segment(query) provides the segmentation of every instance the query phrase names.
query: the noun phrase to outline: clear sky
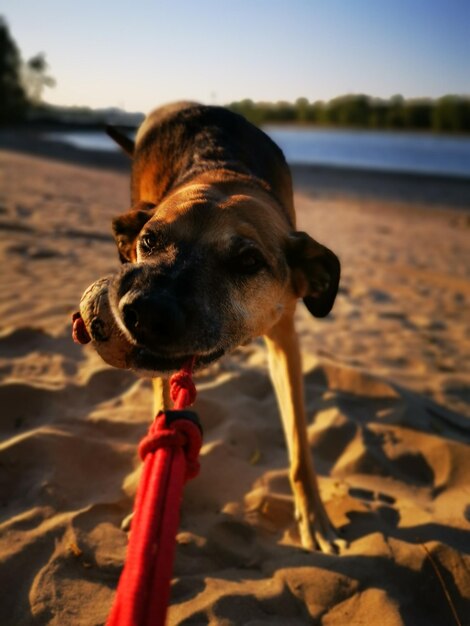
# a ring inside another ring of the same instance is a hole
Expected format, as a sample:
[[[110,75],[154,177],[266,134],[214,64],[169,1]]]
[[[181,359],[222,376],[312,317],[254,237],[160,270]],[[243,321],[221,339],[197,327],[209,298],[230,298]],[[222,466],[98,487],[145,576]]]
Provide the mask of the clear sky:
[[[470,94],[470,0],[123,0],[2,0],[0,8],[25,59],[44,51],[58,85],[47,92],[46,99],[52,103],[87,105],[95,107],[119,106],[129,110],[147,111],[157,104],[177,99],[191,99],[222,104],[245,98],[256,100],[294,100],[302,95],[310,100],[327,99],[347,93],[364,93],[385,98],[400,92],[406,97],[437,97],[447,93]]]

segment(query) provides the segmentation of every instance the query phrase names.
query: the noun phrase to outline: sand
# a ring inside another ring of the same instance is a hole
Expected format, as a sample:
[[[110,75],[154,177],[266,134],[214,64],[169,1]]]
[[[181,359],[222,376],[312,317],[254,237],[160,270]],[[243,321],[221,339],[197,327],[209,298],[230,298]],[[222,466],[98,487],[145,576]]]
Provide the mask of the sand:
[[[468,213],[412,202],[319,193],[304,183],[295,193],[300,226],[339,253],[344,268],[341,292],[331,317],[314,321],[299,304],[297,323],[302,342],[310,441],[328,513],[349,544],[338,557],[306,552],[299,547],[288,481],[286,452],[261,340],[239,350],[199,375],[197,409],[205,430],[201,473],[185,490],[168,622],[173,625],[323,625],[438,626],[470,623],[470,327],[470,262]],[[0,408],[0,623],[4,626],[37,624],[90,626],[104,624],[126,553],[127,535],[119,526],[131,509],[139,465],[135,447],[151,421],[151,383],[105,365],[90,348],[72,344],[69,321],[85,286],[119,267],[110,232],[110,218],[127,208],[129,181],[126,172],[67,164],[0,150]]]

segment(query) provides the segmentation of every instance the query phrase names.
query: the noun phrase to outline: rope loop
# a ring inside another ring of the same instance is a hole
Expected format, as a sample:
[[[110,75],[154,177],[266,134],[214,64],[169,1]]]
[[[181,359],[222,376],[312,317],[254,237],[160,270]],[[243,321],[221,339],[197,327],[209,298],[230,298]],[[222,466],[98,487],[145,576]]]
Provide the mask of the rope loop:
[[[189,406],[193,404],[196,398],[197,392],[192,377],[191,372],[183,369],[171,375],[170,382],[170,396],[175,405],[178,401],[180,394],[186,392],[184,399],[184,407]]]
[[[200,430],[197,425],[186,419],[175,419],[167,428],[166,419],[166,414],[161,412],[150,427],[148,433],[141,441],[138,449],[140,457],[143,462],[147,455],[155,452],[160,448],[175,448],[179,447],[183,449],[186,460],[186,464],[185,479],[186,481],[198,475],[200,467],[198,459],[199,452],[202,444],[202,436]]]

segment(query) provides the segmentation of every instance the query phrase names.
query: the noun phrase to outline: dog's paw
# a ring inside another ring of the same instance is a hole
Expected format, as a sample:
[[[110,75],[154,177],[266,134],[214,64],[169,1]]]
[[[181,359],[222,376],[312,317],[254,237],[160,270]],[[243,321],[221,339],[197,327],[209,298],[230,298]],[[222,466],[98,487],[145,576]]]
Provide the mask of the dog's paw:
[[[318,550],[326,554],[337,555],[341,554],[347,547],[347,541],[339,536],[338,532],[330,521],[326,512],[323,508],[315,514],[310,513],[306,515],[296,515],[299,530],[300,540],[303,548],[310,551]]]
[[[315,539],[316,548],[322,552],[328,554],[339,555],[346,549],[348,545],[346,540],[340,537],[336,529],[331,525],[326,529],[323,528],[319,529],[313,523],[313,535]]]

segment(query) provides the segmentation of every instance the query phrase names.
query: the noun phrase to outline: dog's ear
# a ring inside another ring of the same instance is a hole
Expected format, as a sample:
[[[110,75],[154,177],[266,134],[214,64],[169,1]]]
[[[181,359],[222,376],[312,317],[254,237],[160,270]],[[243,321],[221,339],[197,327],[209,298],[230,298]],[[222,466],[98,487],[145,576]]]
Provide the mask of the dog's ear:
[[[298,296],[303,298],[304,303],[311,314],[317,317],[325,317],[332,309],[338,289],[340,276],[340,263],[336,255],[327,248],[317,242],[304,232],[294,232],[289,235],[286,252],[287,261],[292,271],[293,286]]]
[[[114,218],[112,222],[113,232],[118,249],[121,262],[126,263],[134,260],[135,241],[143,227],[155,212],[155,205],[143,202],[141,202],[133,206],[130,211]]]
[[[135,148],[135,142],[126,135],[120,131],[115,127],[111,125],[107,125],[105,128],[107,134],[121,147],[123,151],[131,157],[133,156]]]

